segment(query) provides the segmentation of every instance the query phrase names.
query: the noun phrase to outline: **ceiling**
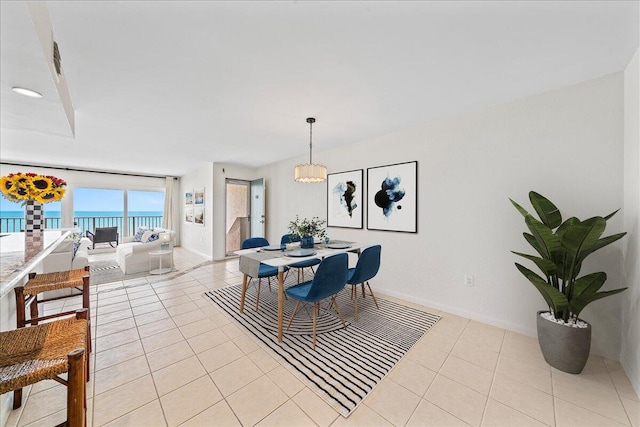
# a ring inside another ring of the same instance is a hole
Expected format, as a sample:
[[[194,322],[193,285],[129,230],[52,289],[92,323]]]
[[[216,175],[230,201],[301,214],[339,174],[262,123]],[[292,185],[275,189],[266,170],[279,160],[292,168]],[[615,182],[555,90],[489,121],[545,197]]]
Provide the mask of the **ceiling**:
[[[47,3],[75,111],[75,138],[70,132],[25,3],[1,1],[1,134],[0,155],[1,161],[160,175],[181,175],[212,161],[257,167],[288,158],[308,155],[309,128],[305,118],[317,117],[313,129],[314,161],[330,162],[323,150],[356,142],[623,70],[639,45],[639,3],[635,1],[356,2],[290,1],[277,2],[137,1],[59,1]],[[41,100],[23,97],[10,91],[13,86],[27,87],[45,94]]]

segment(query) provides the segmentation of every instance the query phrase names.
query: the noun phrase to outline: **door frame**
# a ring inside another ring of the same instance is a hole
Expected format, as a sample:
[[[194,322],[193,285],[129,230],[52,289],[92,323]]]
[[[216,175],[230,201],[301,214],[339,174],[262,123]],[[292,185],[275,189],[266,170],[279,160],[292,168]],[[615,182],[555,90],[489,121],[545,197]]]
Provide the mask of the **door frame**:
[[[241,185],[246,188],[247,201],[246,210],[250,226],[251,191],[250,185],[252,181],[248,180],[231,178],[225,178],[224,217],[224,240],[225,256],[234,256],[234,254],[227,251],[227,222],[228,188],[228,184]]]

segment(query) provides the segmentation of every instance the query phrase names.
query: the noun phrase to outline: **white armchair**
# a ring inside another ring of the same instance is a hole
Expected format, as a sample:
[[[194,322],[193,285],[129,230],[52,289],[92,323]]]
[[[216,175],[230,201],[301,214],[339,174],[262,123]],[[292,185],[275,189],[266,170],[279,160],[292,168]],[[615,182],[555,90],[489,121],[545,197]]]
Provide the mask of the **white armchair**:
[[[116,250],[116,260],[121,269],[124,274],[130,274],[149,271],[149,252],[160,250],[163,242],[160,238],[150,242],[134,241],[134,236],[130,236],[122,239]],[[175,232],[171,230],[157,228],[153,229],[153,233],[170,233],[172,242],[175,237]]]

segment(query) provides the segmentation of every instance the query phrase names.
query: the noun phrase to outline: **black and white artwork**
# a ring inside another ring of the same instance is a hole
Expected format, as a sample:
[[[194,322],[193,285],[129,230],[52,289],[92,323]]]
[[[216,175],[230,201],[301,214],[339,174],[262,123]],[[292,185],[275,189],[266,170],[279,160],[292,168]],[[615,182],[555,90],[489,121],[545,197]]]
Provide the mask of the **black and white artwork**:
[[[327,227],[333,227],[356,228],[363,228],[363,169],[351,171],[331,174],[327,175]]]
[[[367,168],[367,229],[375,230],[417,233],[417,161],[403,163]]]

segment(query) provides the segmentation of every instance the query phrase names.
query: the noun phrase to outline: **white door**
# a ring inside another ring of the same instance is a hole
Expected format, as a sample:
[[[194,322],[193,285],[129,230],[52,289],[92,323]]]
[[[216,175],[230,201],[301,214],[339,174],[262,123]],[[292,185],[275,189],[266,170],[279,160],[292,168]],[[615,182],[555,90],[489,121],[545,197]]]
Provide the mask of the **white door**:
[[[251,199],[250,206],[251,212],[250,216],[251,232],[251,237],[265,237],[265,207],[266,209],[265,200],[265,191],[264,178],[261,178],[251,181]]]

